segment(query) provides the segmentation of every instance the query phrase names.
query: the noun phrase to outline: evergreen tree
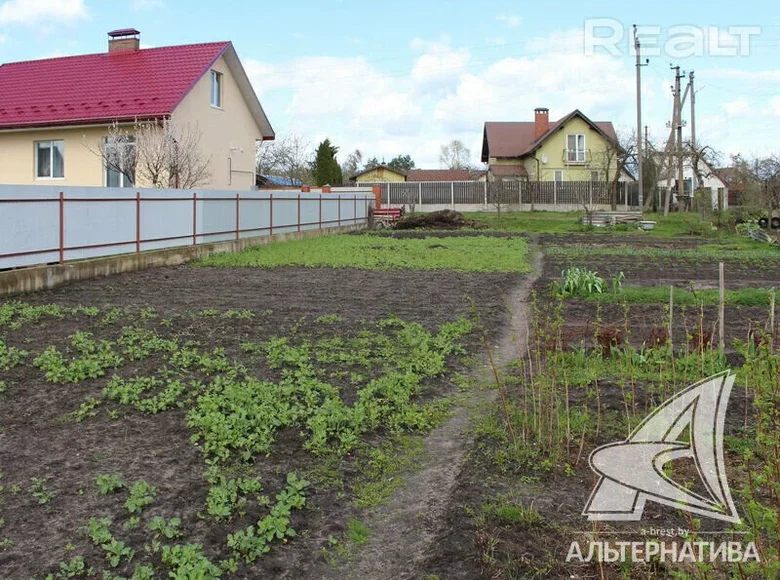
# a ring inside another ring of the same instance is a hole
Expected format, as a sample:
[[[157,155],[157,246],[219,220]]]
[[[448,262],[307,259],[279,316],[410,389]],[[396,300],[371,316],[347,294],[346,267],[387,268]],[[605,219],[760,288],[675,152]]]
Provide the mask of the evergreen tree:
[[[343,180],[342,171],[336,158],[338,147],[332,145],[328,138],[326,139],[316,148],[315,159],[312,164],[312,172],[316,186],[320,187],[327,184],[332,185],[341,185]]]
[[[410,155],[398,155],[394,158],[388,163],[388,167],[393,168],[391,169],[399,170],[403,172],[407,172],[415,168],[415,163],[412,159]]]

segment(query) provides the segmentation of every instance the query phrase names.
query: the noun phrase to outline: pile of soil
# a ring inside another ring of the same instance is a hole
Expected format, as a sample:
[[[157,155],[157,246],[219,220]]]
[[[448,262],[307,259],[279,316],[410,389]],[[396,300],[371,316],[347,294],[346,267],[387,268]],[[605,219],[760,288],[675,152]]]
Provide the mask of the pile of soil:
[[[485,224],[477,220],[468,219],[460,213],[452,210],[442,210],[425,214],[414,215],[407,217],[395,224],[394,228],[398,230],[423,229],[445,229],[449,230],[458,229],[483,229],[489,227]]]

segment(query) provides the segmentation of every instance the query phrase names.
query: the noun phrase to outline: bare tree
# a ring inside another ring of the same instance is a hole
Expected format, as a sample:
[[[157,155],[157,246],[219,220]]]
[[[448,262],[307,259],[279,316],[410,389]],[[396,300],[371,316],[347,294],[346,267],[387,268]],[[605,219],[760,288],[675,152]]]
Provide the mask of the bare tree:
[[[91,151],[101,157],[106,168],[124,176],[130,184],[161,188],[192,188],[202,186],[209,182],[211,177],[210,168],[211,158],[203,156],[199,146],[201,133],[197,126],[188,124],[180,126],[169,119],[158,121],[137,121],[129,128],[115,123],[108,127],[108,136],[98,144],[97,149],[88,144]]]
[[[746,159],[738,155],[732,157],[731,164],[733,169],[732,184],[737,185],[743,190],[741,203],[761,208],[769,213],[770,217],[780,217],[780,156],[774,154],[761,158]]]
[[[351,180],[352,177],[359,172],[362,165],[363,156],[360,150],[358,149],[349,154],[342,166],[342,173],[345,180]]]
[[[502,208],[514,200],[518,199],[518,195],[520,183],[516,181],[506,181],[500,177],[495,177],[487,183],[487,202],[496,208],[498,218],[500,221]]]
[[[617,195],[620,177],[627,172],[628,167],[636,165],[636,141],[634,133],[627,135],[619,134],[615,140],[606,140],[604,148],[594,153],[591,165],[594,171],[598,171],[599,181],[607,187],[609,192],[611,208],[614,212],[617,208]]]
[[[459,140],[455,139],[448,144],[441,146],[440,161],[441,166],[448,169],[471,169],[471,155],[469,149]]]
[[[297,179],[302,183],[312,183],[312,178],[310,169],[312,145],[298,135],[293,133],[285,137],[271,141],[259,142],[256,151],[256,167],[257,173],[266,175],[271,174],[284,176],[292,182]]]

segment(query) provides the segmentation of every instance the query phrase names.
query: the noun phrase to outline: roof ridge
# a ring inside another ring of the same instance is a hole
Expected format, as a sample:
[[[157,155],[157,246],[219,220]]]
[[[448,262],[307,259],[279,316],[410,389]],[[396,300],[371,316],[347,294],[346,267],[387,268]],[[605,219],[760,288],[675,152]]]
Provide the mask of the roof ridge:
[[[33,63],[47,62],[60,60],[77,59],[99,56],[116,56],[123,53],[112,53],[105,51],[85,54],[58,56],[3,63],[0,63],[0,67],[23,65]],[[209,42],[162,46],[158,47],[142,48],[138,50],[130,51],[124,51],[125,54],[136,54],[144,52],[155,51],[177,48],[190,48],[206,46],[227,46],[232,41],[220,41],[218,42]]]

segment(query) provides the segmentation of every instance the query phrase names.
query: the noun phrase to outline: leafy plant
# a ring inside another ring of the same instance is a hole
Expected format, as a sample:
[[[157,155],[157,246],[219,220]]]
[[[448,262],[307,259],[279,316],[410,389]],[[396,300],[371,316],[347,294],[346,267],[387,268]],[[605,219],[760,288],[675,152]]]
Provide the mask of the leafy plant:
[[[604,289],[604,280],[596,272],[585,268],[573,267],[562,272],[561,276],[562,280],[558,283],[556,288],[558,293],[564,296],[585,296],[593,294],[601,294]]]
[[[28,491],[38,500],[38,504],[42,505],[50,502],[56,497],[54,493],[49,490],[46,485],[46,479],[34,477],[31,480],[31,485]]]
[[[156,539],[163,538],[170,540],[181,536],[183,534],[179,529],[182,520],[176,516],[166,521],[162,516],[155,516],[147,526],[152,531],[156,532],[155,537]]]
[[[211,563],[202,551],[202,544],[187,544],[186,545],[164,546],[162,550],[162,562],[170,568],[169,577],[177,580],[198,579],[220,580],[222,571],[218,566]]]
[[[144,480],[141,480],[134,483],[130,488],[130,494],[125,503],[126,509],[132,514],[138,514],[142,512],[144,508],[153,503],[157,488]]]
[[[28,352],[6,344],[4,340],[0,337],[0,370],[9,370],[17,365],[21,364],[22,359],[28,356]]]
[[[123,559],[131,561],[135,554],[134,550],[127,546],[124,542],[113,539],[111,541],[103,545],[102,546],[106,553],[106,558],[111,566],[115,568],[120,564]]]
[[[124,487],[125,487],[125,484],[117,474],[102,474],[96,477],[96,484],[102,494],[107,495],[115,492]]]

